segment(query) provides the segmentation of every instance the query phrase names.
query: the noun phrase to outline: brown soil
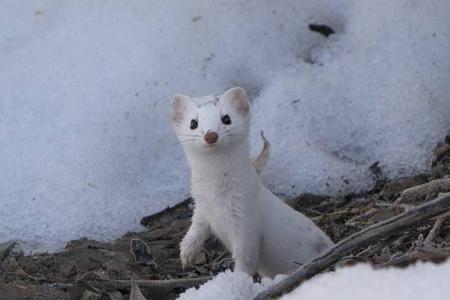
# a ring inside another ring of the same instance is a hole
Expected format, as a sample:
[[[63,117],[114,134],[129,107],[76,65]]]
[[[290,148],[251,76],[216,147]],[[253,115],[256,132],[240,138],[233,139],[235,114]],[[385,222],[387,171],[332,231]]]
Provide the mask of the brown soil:
[[[52,254],[39,254],[28,256],[13,251],[5,245],[0,245],[0,300],[33,299],[123,299],[128,299],[129,289],[109,285],[91,286],[87,283],[95,281],[106,282],[117,279],[149,279],[147,280],[186,278],[213,275],[231,266],[229,255],[216,239],[209,240],[205,251],[198,261],[195,267],[185,270],[181,268],[178,245],[190,224],[191,208],[191,201],[188,199],[173,207],[154,215],[145,218],[140,222],[148,229],[143,232],[127,234],[113,242],[107,243],[84,239],[69,242],[63,252]],[[341,197],[328,197],[312,195],[303,195],[286,201],[293,207],[310,217],[336,241],[358,231],[367,226],[393,216],[399,212],[393,204],[403,190],[438,178],[450,177],[450,136],[446,141],[437,147],[431,173],[393,181],[385,181],[381,171],[375,163],[371,169],[378,182],[373,190],[364,194]],[[390,264],[402,266],[413,262],[413,260],[395,262],[394,258],[412,249],[426,237],[434,222],[430,222],[370,246],[360,249],[341,263],[353,263],[363,261],[378,265]],[[137,264],[130,251],[130,241],[135,238],[145,241],[149,247],[151,256]],[[450,222],[445,222],[433,242],[433,246],[440,248],[450,248]],[[151,291],[143,289],[144,295],[150,299],[175,299],[183,289],[177,288],[173,290]]]

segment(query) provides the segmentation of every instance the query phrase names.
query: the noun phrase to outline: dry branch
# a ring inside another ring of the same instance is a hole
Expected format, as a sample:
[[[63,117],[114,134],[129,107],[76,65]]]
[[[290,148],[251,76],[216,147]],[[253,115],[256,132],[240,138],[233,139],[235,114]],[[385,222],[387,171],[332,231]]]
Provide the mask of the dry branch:
[[[444,217],[437,218],[432,228],[428,234],[424,241],[424,243],[426,246],[430,246],[433,241],[444,223],[445,219]]]
[[[343,257],[350,254],[354,251],[367,244],[392,235],[409,228],[417,226],[431,218],[442,215],[450,210],[450,193],[440,195],[437,199],[411,209],[399,215],[370,226],[342,240],[333,247],[304,265],[270,288],[265,290],[257,295],[254,300],[273,299],[285,293],[290,291],[299,285],[304,281],[333,265]]]
[[[159,295],[166,294],[176,289],[186,289],[199,286],[212,278],[212,276],[204,276],[206,277],[172,279],[166,280],[116,280],[96,279],[90,280],[84,279],[80,280],[73,284],[61,283],[53,283],[49,285],[52,288],[56,288],[66,290],[71,290],[71,299],[81,299],[84,294],[94,294],[101,296],[103,291],[122,291],[131,292],[130,300],[142,300],[147,299],[142,295],[141,290],[145,291],[145,294],[150,295]]]
[[[437,196],[441,193],[450,192],[450,179],[444,179],[437,179],[424,184],[423,184],[406,189],[402,192],[398,201],[404,203],[419,203],[419,202],[431,199]]]
[[[422,260],[436,262],[441,262],[447,259],[450,255],[450,250],[446,248],[438,248],[426,246],[420,246],[411,251],[409,251],[401,255],[392,258],[387,262],[383,264],[375,266],[376,268],[380,268],[394,266],[403,267],[415,262],[418,260]]]
[[[191,278],[186,278],[163,280],[133,280],[134,283],[139,286],[141,290],[144,290],[150,293],[158,293],[165,292],[180,288],[185,289],[200,285],[204,283],[212,278],[211,276],[207,276],[203,277]],[[99,288],[113,288],[119,290],[123,290],[130,291],[132,287],[130,280],[93,280],[88,282],[93,286]]]

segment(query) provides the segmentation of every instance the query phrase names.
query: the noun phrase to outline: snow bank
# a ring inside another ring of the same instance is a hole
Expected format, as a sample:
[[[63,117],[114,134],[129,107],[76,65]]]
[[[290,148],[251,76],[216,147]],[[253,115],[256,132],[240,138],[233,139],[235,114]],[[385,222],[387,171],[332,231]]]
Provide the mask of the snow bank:
[[[325,273],[307,281],[289,294],[280,298],[280,300],[330,300],[342,300],[361,299],[370,300],[389,299],[402,300],[445,299],[450,295],[450,287],[447,282],[450,275],[450,261],[439,265],[428,263],[420,263],[404,269],[392,268],[375,270],[368,265],[362,264],[340,269],[335,272]],[[251,300],[262,290],[281,280],[281,276],[277,276],[276,280],[263,279],[262,284],[256,283],[247,275],[228,271],[218,275],[213,279],[196,289],[192,288],[180,295],[179,300],[201,300],[205,299],[226,300]]]
[[[450,288],[448,281],[450,274],[450,261],[440,265],[436,265],[431,263],[422,263],[403,269],[394,268],[378,270],[373,270],[370,266],[364,265],[358,265],[353,267],[341,269],[334,273],[327,273],[306,282],[288,295],[281,297],[280,300],[317,300],[328,299],[343,300],[354,299],[377,300],[384,299],[407,300],[440,299],[446,299],[450,294]]]
[[[372,184],[369,166],[378,160],[384,173],[390,178],[402,177],[427,170],[431,163],[432,153],[437,141],[441,140],[450,128],[450,1],[405,1],[393,0],[371,1],[355,1],[346,13],[344,29],[329,40],[312,49],[311,54],[314,65],[300,62],[275,73],[254,102],[256,112],[257,128],[263,128],[274,145],[272,157],[264,177],[273,190],[290,194],[305,191],[316,193],[345,193],[368,188]]]
[[[450,128],[450,17],[450,2],[443,0],[421,1],[354,1],[350,0],[266,1],[110,1],[105,2],[43,1],[11,1],[0,2],[0,181],[0,242],[21,239],[35,249],[59,249],[66,241],[84,236],[97,239],[110,239],[130,230],[136,230],[141,217],[178,202],[189,195],[189,171],[169,121],[169,101],[172,94],[180,92],[198,95],[221,92],[234,85],[242,85],[248,90],[254,105],[252,143],[255,153],[260,144],[258,131],[263,128],[272,145],[273,154],[262,180],[278,193],[293,195],[303,192],[336,194],[368,188],[373,183],[367,167],[378,160],[385,173],[393,178],[427,170],[431,157],[431,150]],[[326,23],[338,33],[328,39],[308,30],[309,23]]]

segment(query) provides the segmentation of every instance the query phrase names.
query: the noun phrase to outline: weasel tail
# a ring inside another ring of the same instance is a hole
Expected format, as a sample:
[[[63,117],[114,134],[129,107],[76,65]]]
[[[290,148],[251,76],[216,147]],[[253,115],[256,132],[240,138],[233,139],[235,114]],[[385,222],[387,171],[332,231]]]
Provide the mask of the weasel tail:
[[[218,238],[232,254],[235,265],[235,270],[245,272],[251,275],[257,272],[264,277],[273,277],[278,274],[288,272],[299,266],[292,262],[304,263],[333,245],[329,237],[307,217],[291,208],[264,187],[257,174],[257,165],[249,158],[249,142],[248,138],[251,114],[250,104],[244,89],[237,87],[229,90],[220,96],[193,97],[177,94],[172,98],[172,122],[180,143],[184,150],[191,169],[192,194],[195,204],[191,226],[180,244],[180,255],[183,266],[190,266],[203,248],[204,243],[212,233]]]

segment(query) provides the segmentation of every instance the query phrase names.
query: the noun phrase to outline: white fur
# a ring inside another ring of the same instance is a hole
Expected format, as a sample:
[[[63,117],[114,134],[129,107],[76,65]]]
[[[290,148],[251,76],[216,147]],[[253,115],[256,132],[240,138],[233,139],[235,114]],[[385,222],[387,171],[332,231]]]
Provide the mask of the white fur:
[[[252,274],[256,272],[265,277],[273,277],[277,274],[286,273],[298,267],[293,261],[303,263],[314,257],[333,244],[327,235],[307,217],[291,208],[264,187],[251,163],[249,156],[248,135],[250,120],[249,102],[243,88],[232,88],[219,97],[210,96],[199,98],[180,95],[175,96],[172,103],[172,119],[178,137],[184,149],[191,169],[192,195],[195,200],[195,207],[191,225],[180,245],[180,254],[183,266],[189,266],[202,249],[204,242],[212,233],[218,237],[232,254],[236,270]],[[209,130],[219,134],[218,142],[212,146],[207,145],[203,137]],[[232,122],[229,126],[222,124],[221,117],[226,114],[230,115]],[[192,118],[198,120],[198,128],[194,130],[189,129]]]

